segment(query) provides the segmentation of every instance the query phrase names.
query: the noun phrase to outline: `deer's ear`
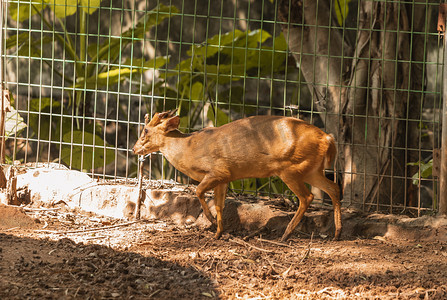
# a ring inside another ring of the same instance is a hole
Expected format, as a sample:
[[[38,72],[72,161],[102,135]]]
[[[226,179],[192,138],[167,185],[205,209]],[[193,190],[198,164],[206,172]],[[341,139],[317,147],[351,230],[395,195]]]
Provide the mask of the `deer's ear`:
[[[150,115],[149,114],[145,114],[145,125],[147,125],[149,123],[150,119]]]
[[[163,128],[165,132],[169,132],[178,129],[178,127],[180,122],[180,118],[179,116],[175,116],[168,119],[163,122]]]
[[[171,117],[175,115],[178,110],[178,108],[176,108],[168,112],[168,116]]]

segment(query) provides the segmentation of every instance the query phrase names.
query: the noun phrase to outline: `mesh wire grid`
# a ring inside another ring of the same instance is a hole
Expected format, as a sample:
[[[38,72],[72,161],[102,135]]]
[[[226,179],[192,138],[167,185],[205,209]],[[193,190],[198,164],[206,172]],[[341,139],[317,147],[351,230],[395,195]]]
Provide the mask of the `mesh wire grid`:
[[[130,150],[139,136],[144,115],[176,108],[181,118],[180,130],[191,133],[207,126],[218,126],[246,116],[269,114],[299,117],[333,134],[337,138],[338,156],[335,172],[328,171],[328,176],[335,177],[343,188],[345,203],[367,210],[396,212],[409,211],[418,214],[436,211],[439,192],[437,177],[432,172],[440,142],[441,85],[443,74],[443,47],[436,29],[438,3],[405,1],[214,1],[185,0],[173,1],[103,1],[97,0],[11,1],[7,2],[2,55],[5,66],[5,86],[11,93],[14,111],[7,114],[6,164],[15,161],[30,165],[53,162],[103,178],[132,180],[138,175],[138,159]],[[279,194],[291,196],[286,186],[277,178],[248,179],[231,183],[231,191],[266,195]],[[187,184],[189,179],[175,170],[159,153],[154,153],[145,165],[145,175],[154,179],[172,179]]]

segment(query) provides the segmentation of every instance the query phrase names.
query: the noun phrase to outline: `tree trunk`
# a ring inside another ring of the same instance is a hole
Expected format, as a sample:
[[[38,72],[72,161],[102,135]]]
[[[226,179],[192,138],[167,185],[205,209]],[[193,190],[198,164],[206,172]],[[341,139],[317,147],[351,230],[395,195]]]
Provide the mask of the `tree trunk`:
[[[406,128],[405,118],[419,111],[421,97],[410,95],[408,90],[413,89],[414,84],[410,84],[410,69],[417,66],[410,66],[411,56],[417,56],[417,62],[424,61],[415,42],[411,51],[409,31],[422,22],[414,21],[411,29],[406,5],[396,2],[383,2],[357,1],[358,9],[354,10],[357,33],[353,46],[346,43],[348,34],[333,26],[339,27],[331,6],[332,0],[309,1],[293,0],[282,0],[279,5],[279,17],[282,22],[286,22],[282,29],[290,50],[300,68],[318,110],[325,113],[323,119],[327,131],[332,133],[337,137],[339,148],[339,157],[337,169],[342,172],[342,177],[345,203],[362,208],[384,204],[391,210],[394,204],[402,204],[406,190],[407,163],[412,159],[403,149],[418,141],[417,132],[409,132],[414,129],[415,123]],[[425,5],[418,12],[412,15],[416,18],[424,18]],[[421,84],[421,79],[416,79],[416,84]]]

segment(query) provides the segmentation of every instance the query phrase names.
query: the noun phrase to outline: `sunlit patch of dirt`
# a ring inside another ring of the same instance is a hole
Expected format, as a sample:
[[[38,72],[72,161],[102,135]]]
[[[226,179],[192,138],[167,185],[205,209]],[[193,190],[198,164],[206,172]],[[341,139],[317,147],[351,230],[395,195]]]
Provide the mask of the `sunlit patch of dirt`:
[[[121,220],[61,209],[57,210],[32,210],[16,214],[9,211],[9,216],[22,216],[7,224],[3,222],[0,231],[0,299],[170,299],[326,299],[330,298],[353,299],[369,298],[392,299],[425,298],[430,299],[445,299],[447,295],[447,241],[424,241],[350,238],[340,241],[331,241],[325,236],[304,234],[299,232],[286,244],[280,243],[277,236],[257,236],[246,239],[242,232],[226,233],[221,240],[214,240],[212,231],[194,226],[177,226],[168,222]],[[0,207],[0,216],[4,216],[4,207]]]

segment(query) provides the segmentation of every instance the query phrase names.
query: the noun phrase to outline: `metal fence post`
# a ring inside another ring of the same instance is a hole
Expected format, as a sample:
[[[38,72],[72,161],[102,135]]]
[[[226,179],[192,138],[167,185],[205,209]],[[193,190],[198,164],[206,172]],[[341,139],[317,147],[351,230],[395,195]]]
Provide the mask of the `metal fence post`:
[[[447,215],[447,50],[447,39],[444,33],[444,47],[443,60],[444,64],[443,69],[443,89],[442,120],[441,155],[440,180],[439,215]]]
[[[5,12],[6,0],[0,0],[0,83],[2,92],[5,87],[4,85],[5,79],[4,77],[5,75],[4,54],[5,55],[4,51],[5,47],[6,34],[4,30],[4,26],[6,23],[5,18],[6,20]],[[2,94],[2,99],[3,97],[3,92]]]
[[[6,33],[4,30],[6,22],[5,7],[6,9],[7,0],[0,0],[0,103],[0,137],[0,164],[4,164],[5,150],[5,139],[6,141],[5,132],[5,73],[5,49]],[[3,171],[0,169],[2,173]]]

